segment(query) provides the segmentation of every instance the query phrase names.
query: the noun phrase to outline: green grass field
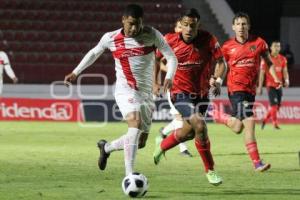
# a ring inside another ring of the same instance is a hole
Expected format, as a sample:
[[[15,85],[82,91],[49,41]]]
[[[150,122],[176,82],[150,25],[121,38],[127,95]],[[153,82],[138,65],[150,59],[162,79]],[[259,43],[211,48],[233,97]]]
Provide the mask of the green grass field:
[[[109,159],[106,171],[99,171],[97,166],[98,152],[96,142],[102,138],[110,140],[117,137],[126,131],[126,125],[122,123],[112,123],[102,128],[83,128],[74,123],[9,122],[0,122],[0,200],[7,200],[26,199],[61,200],[107,200],[126,199],[121,188],[121,182],[124,175],[123,152],[114,152]],[[300,125],[282,125],[282,130],[274,131],[269,125],[263,132],[257,129],[257,137],[261,154],[264,160],[272,163],[272,169],[265,173],[255,173],[244,148],[242,135],[235,135],[222,125],[209,124],[209,132],[217,170],[224,180],[223,184],[217,187],[208,184],[203,169],[202,163],[195,149],[192,141],[187,144],[195,157],[189,158],[181,156],[177,147],[167,153],[167,160],[163,160],[158,167],[153,164],[152,155],[154,147],[154,138],[158,130],[163,124],[154,123],[146,148],[138,151],[136,170],[146,175],[150,183],[150,187],[145,199],[181,199],[185,200],[196,199],[216,199],[220,200],[227,199],[241,199],[245,200],[266,199],[300,199],[300,169],[298,155],[300,148]]]

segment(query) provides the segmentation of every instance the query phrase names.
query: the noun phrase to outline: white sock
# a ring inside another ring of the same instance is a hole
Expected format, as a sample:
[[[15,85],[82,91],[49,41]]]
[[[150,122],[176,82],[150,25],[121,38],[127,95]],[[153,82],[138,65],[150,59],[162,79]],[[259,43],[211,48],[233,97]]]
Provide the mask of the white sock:
[[[106,153],[110,153],[114,151],[123,150],[124,148],[124,139],[126,135],[127,134],[123,135],[117,139],[112,141],[112,142],[109,143],[107,142],[104,147]]]
[[[183,124],[183,121],[181,120],[174,119],[166,126],[165,126],[163,130],[162,129],[163,134],[167,136],[173,131],[179,128],[182,128]]]
[[[181,143],[179,144],[180,152],[185,152],[183,151],[187,150],[187,145],[185,143]]]
[[[126,175],[133,172],[134,163],[138,146],[138,142],[140,133],[141,132],[139,129],[135,128],[128,128],[128,131],[124,138],[124,155],[125,167],[125,171]]]

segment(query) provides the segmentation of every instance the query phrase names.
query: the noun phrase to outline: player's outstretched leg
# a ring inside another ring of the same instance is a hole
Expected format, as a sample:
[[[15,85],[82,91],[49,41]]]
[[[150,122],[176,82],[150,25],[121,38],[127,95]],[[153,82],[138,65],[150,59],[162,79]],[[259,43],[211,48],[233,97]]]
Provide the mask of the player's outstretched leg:
[[[105,144],[108,142],[105,140],[101,140],[97,143],[98,149],[99,147],[100,155],[98,161],[98,166],[100,170],[105,170],[107,164],[107,160],[110,155],[110,153],[107,153],[105,150]]]
[[[107,164],[107,160],[110,155],[111,152],[116,151],[123,150],[124,148],[124,141],[125,135],[122,135],[122,136],[116,139],[111,142],[107,142],[106,140],[101,140],[97,143],[98,149],[99,147],[100,155],[98,161],[98,166],[100,170],[105,170]]]
[[[160,135],[158,136],[156,136],[155,141],[155,149],[153,154],[154,162],[155,165],[159,164],[159,163],[161,159],[164,154],[164,152],[161,148],[161,143],[163,139]]]
[[[184,122],[184,124],[182,127],[175,130],[165,138],[164,139],[160,136],[157,136],[156,139],[156,145],[154,153],[153,152],[154,163],[157,165],[160,161],[165,152],[170,149],[176,146],[181,142],[192,139],[188,137],[189,132],[191,132],[192,128],[187,122]]]

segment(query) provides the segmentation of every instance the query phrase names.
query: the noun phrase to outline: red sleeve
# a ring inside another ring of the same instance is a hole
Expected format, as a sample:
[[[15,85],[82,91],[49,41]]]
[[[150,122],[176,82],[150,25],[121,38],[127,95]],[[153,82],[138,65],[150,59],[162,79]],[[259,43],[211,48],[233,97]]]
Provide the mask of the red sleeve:
[[[282,57],[282,61],[283,65],[282,63],[283,67],[282,65],[283,68],[287,67],[287,60],[283,55]]]
[[[211,52],[213,56],[214,59],[217,60],[223,57],[223,54],[220,46],[218,40],[217,42],[217,38],[214,36],[212,36],[210,40],[210,46]]]
[[[259,45],[261,49],[261,54],[262,54],[268,51],[268,44],[262,39],[259,40],[261,41]]]
[[[222,49],[221,49],[224,57],[227,62],[229,58],[227,52],[227,51],[225,43],[222,47]]]

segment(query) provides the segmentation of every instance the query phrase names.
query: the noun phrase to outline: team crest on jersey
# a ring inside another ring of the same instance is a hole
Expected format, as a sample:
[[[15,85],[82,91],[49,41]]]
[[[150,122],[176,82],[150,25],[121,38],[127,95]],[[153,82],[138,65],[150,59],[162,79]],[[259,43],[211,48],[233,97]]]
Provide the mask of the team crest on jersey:
[[[258,48],[254,45],[250,46],[249,50],[252,52],[256,52],[254,51]]]
[[[220,45],[217,41],[215,44],[215,49],[221,48],[220,47]]]

